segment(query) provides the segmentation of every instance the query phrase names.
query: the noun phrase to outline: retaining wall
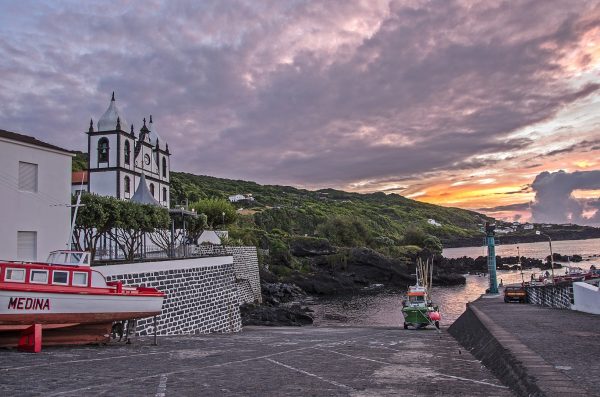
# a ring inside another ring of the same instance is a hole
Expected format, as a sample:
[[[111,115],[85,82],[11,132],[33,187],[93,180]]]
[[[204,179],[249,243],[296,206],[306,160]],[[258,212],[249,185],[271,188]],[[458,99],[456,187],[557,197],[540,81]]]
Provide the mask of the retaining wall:
[[[121,281],[125,285],[142,285],[156,288],[166,294],[161,314],[157,316],[158,334],[163,335],[190,334],[218,332],[237,332],[241,330],[238,290],[233,255],[219,257],[201,258],[93,267],[104,275],[108,281]],[[138,320],[136,335],[152,335],[154,331],[152,318]]]
[[[233,256],[233,261],[235,272],[236,285],[238,286],[240,304],[245,303],[262,302],[262,298],[259,273],[259,267],[256,247],[248,246],[232,246],[210,245],[200,245],[197,249],[198,253],[202,255],[216,255],[223,254]]]

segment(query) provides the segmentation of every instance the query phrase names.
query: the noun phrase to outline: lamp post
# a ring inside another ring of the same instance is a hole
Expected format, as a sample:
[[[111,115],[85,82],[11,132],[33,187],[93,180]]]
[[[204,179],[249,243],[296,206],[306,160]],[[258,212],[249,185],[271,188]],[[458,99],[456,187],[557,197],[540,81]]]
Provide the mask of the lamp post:
[[[552,282],[554,285],[554,277],[553,260],[552,243],[551,238],[549,235],[545,234],[540,231],[536,231],[536,234],[541,235],[547,237],[549,241],[550,254],[551,272]]]

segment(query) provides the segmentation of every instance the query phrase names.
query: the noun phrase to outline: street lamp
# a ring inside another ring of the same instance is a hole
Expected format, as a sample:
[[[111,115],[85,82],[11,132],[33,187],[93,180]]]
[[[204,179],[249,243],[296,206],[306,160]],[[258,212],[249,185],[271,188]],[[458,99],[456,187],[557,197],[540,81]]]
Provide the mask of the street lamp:
[[[551,238],[549,235],[545,234],[540,231],[536,231],[537,236],[538,235],[541,235],[547,237],[549,241],[550,255],[551,270],[552,280],[553,285],[554,283],[554,279],[553,258],[552,245]]]

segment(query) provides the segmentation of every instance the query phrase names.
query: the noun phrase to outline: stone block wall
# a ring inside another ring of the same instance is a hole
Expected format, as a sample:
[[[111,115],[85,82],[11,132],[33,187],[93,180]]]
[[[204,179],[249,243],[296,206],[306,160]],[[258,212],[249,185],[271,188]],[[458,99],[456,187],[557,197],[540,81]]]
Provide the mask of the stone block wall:
[[[232,255],[235,271],[235,277],[239,288],[240,304],[245,303],[262,302],[258,259],[256,247],[246,246],[232,246],[210,245],[199,245],[197,252],[201,255],[217,255],[221,254]]]
[[[220,332],[237,332],[241,330],[241,318],[239,310],[239,301],[235,270],[232,256],[200,258],[96,267],[93,269],[100,271],[108,281],[121,281],[125,285],[142,285],[158,289],[166,294],[161,314],[157,317],[158,335],[190,334]],[[153,317],[138,320],[136,335],[150,335],[154,333]]]
[[[533,304],[562,309],[570,309],[573,302],[573,288],[571,283],[563,285],[526,286],[526,289],[529,303]]]

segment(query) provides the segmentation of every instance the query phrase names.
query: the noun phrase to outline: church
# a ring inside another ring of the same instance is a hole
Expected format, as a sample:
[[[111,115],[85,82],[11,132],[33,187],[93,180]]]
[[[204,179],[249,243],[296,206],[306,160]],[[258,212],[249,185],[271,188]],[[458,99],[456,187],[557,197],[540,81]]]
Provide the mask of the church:
[[[136,137],[133,124],[129,125],[123,114],[118,111],[114,91],[108,108],[99,119],[95,130],[92,119],[87,133],[88,139],[88,169],[87,192],[128,200],[132,199],[139,186],[140,182],[144,182],[147,186],[141,186],[140,192],[148,191],[156,203],[168,208],[170,195],[170,154],[168,144],[162,142],[150,114],[148,123],[144,117],[143,124]]]

